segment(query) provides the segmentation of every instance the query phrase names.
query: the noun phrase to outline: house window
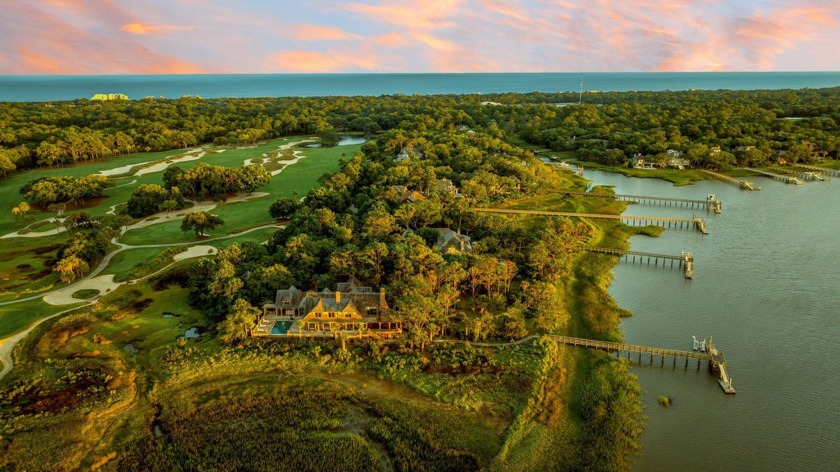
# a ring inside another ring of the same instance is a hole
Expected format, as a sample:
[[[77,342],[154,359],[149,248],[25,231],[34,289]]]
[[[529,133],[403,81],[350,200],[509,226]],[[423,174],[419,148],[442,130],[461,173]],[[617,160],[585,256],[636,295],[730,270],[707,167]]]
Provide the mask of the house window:
[[[329,313],[329,318],[334,318],[336,317],[336,313],[332,312]]]
[[[350,313],[346,313],[345,316],[345,318],[352,318],[352,314]]]

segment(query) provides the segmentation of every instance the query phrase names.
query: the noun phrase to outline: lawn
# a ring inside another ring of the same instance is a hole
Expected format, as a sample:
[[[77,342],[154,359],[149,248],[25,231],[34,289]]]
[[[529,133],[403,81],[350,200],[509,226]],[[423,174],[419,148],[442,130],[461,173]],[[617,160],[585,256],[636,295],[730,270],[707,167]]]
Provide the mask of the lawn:
[[[66,240],[65,235],[51,235],[46,237],[32,238],[11,238],[0,241],[0,301],[7,301],[18,297],[22,292],[33,293],[46,289],[58,282],[58,276],[46,265],[48,261],[54,258],[58,249]]]
[[[0,188],[0,232],[7,233],[19,229],[19,225],[15,227],[15,221],[10,210],[24,199],[19,192],[20,188],[28,182],[40,177],[67,176],[79,177],[89,175],[127,165],[162,159],[183,153],[183,151],[174,150],[154,153],[140,153],[109,158],[89,163],[83,163],[61,167],[29,170],[21,173],[15,173],[5,178]],[[52,213],[38,211],[33,209],[31,213],[42,219],[52,216]],[[118,180],[115,184],[130,182],[130,180]]]
[[[169,158],[185,154],[189,150],[172,150],[163,152],[141,153],[114,157],[92,162],[54,168],[36,169],[14,174],[6,178],[0,188],[0,234],[5,234],[21,229],[23,225],[15,222],[10,210],[24,199],[18,190],[28,182],[37,178],[56,176],[68,176],[79,177],[128,166],[165,160]],[[209,149],[203,158],[174,164],[186,170],[194,167],[203,162],[211,165],[232,166],[241,166],[245,160],[261,158],[263,153],[276,149],[282,145],[300,142],[308,137],[294,137],[271,140],[255,147],[232,148],[223,150]],[[136,186],[144,184],[162,184],[163,171],[136,176],[122,176],[113,179],[115,187],[106,191],[106,197],[95,202],[90,202],[84,207],[68,209],[68,212],[84,211],[94,215],[102,215],[109,211],[111,206],[126,202]],[[54,216],[51,212],[32,209],[30,213],[40,220]]]
[[[338,171],[339,161],[343,159],[348,160],[360,149],[361,145],[348,145],[329,148],[314,148],[302,150],[305,157],[295,164],[287,167],[279,174],[273,177],[270,183],[257,191],[270,193],[270,195],[245,201],[219,205],[211,212],[218,215],[224,220],[225,224],[209,233],[211,238],[222,236],[231,231],[261,223],[270,224],[273,220],[268,213],[269,206],[277,198],[302,198],[309,190],[318,186],[318,178],[325,173]],[[183,233],[180,229],[180,221],[173,221],[130,231],[121,238],[122,243],[134,245],[153,244],[163,241],[168,243],[197,241],[194,233]]]
[[[28,327],[33,323],[41,319],[59,312],[70,309],[78,305],[52,306],[38,299],[0,307],[0,340]],[[83,302],[80,302],[78,306],[82,306]]]

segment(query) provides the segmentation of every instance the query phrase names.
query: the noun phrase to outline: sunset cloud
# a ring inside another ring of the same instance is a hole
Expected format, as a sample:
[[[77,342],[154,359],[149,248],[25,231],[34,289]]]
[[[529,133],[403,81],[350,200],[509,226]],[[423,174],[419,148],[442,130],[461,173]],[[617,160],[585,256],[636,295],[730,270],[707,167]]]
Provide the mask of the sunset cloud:
[[[357,37],[352,35],[337,27],[310,25],[298,25],[293,27],[291,31],[293,38],[299,41],[348,41]]]
[[[364,57],[360,60],[351,54],[334,50],[318,51],[298,50],[294,51],[285,51],[274,54],[272,58],[274,62],[280,69],[292,72],[309,73],[338,72],[350,70],[356,72],[377,70],[379,64],[375,58],[371,56]]]
[[[310,2],[258,2],[242,0],[193,0],[150,0],[140,3],[129,0],[33,0],[9,2],[0,18],[0,74],[49,73],[252,72],[333,72],[356,71],[408,72],[577,71],[840,70],[840,55],[833,52],[840,39],[840,3],[834,0],[800,0],[796,3],[773,0],[624,0],[405,0],[398,2],[382,0],[314,0]]]
[[[122,31],[137,35],[158,34],[162,34],[180,31],[188,31],[194,29],[192,26],[159,25],[151,25],[138,22],[131,22],[123,25],[121,29]]]

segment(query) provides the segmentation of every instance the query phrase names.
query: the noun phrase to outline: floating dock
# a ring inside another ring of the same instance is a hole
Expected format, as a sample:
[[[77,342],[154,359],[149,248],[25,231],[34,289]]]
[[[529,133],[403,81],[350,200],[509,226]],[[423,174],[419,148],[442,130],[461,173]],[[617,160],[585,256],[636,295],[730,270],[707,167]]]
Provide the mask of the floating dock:
[[[695,229],[703,234],[708,234],[705,220],[696,216],[689,218],[618,215],[606,214],[599,214],[568,212],[539,211],[535,210],[522,210],[491,208],[473,208],[473,211],[487,213],[524,215],[573,217],[597,219],[607,219],[618,220],[632,224],[647,225],[654,224],[670,228],[684,227]]]
[[[776,174],[771,172],[766,171],[747,167],[745,169],[773,179],[782,182],[789,184],[799,185],[803,185],[803,182],[797,178],[792,176]]]
[[[661,197],[621,194],[603,194],[590,192],[576,191],[562,191],[561,194],[572,196],[611,198],[617,201],[630,201],[642,204],[647,204],[679,207],[702,208],[720,213],[722,208],[722,203],[714,194],[710,194],[705,200],[699,199],[689,199]]]
[[[721,174],[708,170],[704,169],[700,169],[700,171],[709,175],[718,180],[723,182],[728,183],[739,186],[741,189],[754,191],[755,190],[761,190],[761,187],[755,187],[753,183],[749,181],[744,180],[740,180]]]
[[[634,251],[600,247],[585,247],[584,249],[590,252],[612,255],[614,255],[627,261],[631,261],[631,256],[634,264],[638,258],[640,263],[646,260],[649,266],[652,258],[656,267],[661,259],[663,267],[669,260],[672,268],[676,262],[678,267],[683,269],[683,274],[686,279],[693,279],[694,259],[691,253],[687,252],[683,252],[679,255],[672,255],[653,253]]]

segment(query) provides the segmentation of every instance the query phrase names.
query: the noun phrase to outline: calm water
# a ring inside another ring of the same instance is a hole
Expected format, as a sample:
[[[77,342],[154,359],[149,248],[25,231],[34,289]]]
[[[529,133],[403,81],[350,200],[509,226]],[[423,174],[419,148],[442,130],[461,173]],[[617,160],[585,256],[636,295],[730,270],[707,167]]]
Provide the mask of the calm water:
[[[635,237],[630,241],[634,250],[668,253],[690,250],[696,258],[695,280],[685,281],[678,270],[619,263],[610,292],[620,305],[635,313],[623,325],[628,343],[690,349],[692,334],[700,338],[714,336],[715,344],[726,354],[737,395],[723,395],[714,377],[700,369],[653,365],[633,368],[644,390],[643,399],[649,419],[642,439],[643,449],[635,468],[640,471],[710,470],[840,470],[840,374],[838,370],[838,342],[840,338],[840,212],[835,207],[840,198],[840,181],[792,186],[761,178],[753,179],[765,189],[760,192],[746,192],[724,183],[706,182],[679,188],[658,180],[625,178],[619,175],[587,171],[587,177],[600,184],[614,184],[618,193],[699,198],[715,192],[723,202],[723,214],[707,216],[710,232],[707,236],[688,230],[666,230],[659,238]],[[645,205],[630,205],[625,215],[691,216],[693,210]],[[675,398],[674,406],[667,410],[656,403],[660,394]]]
[[[45,101],[89,98],[97,93],[124,93],[134,100],[150,96],[172,98],[188,95],[199,95],[206,98],[235,97],[330,96],[406,94],[449,94],[577,91],[581,79],[585,90],[612,91],[646,90],[729,89],[743,90],[754,89],[816,88],[840,86],[840,72],[777,72],[769,73],[748,72],[744,73],[529,73],[459,74],[305,74],[211,75],[112,75],[90,76],[0,76],[0,101]]]

